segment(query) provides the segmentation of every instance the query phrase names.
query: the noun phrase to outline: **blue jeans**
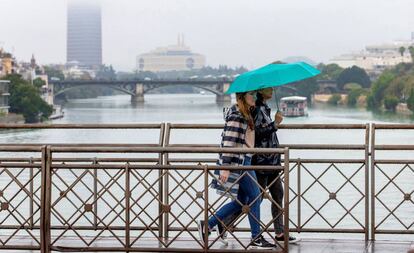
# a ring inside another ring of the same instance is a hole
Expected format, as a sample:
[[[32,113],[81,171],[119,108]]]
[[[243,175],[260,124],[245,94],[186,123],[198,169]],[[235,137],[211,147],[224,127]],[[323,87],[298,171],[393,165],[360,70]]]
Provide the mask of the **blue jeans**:
[[[258,221],[260,221],[260,207],[261,199],[257,197],[261,194],[257,183],[252,180],[253,177],[257,182],[256,172],[253,170],[246,171],[252,178],[247,175],[243,176],[239,182],[239,188],[237,198],[239,202],[245,205],[251,203],[250,209],[248,216],[251,229],[251,235],[253,239],[260,234],[260,225]],[[230,215],[241,211],[242,207],[235,199],[220,208],[215,215],[211,217],[208,221],[209,228],[212,228],[218,224],[219,220],[223,222],[224,219]],[[251,164],[251,157],[246,157],[243,164],[247,166]],[[253,202],[255,203],[251,204]]]

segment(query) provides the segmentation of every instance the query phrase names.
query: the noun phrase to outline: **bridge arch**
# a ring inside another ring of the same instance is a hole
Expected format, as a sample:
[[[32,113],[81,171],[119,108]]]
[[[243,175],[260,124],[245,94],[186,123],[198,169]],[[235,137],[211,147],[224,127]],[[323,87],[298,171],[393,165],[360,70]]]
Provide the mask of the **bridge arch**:
[[[209,87],[198,85],[192,85],[190,86],[195,87],[212,93],[218,96],[220,96],[224,95],[224,93],[215,89],[211,87]],[[159,84],[157,85],[153,85],[144,89],[144,93],[146,93],[149,91],[160,88],[168,86],[173,86],[171,85],[178,86],[189,86],[185,84]]]
[[[109,88],[115,90],[116,90],[129,95],[133,96],[136,94],[131,90],[129,90],[119,86],[115,85],[97,84],[84,84],[82,85],[73,85],[69,86],[57,91],[58,92],[54,93],[54,97],[56,97],[67,92],[71,90],[77,89],[83,87],[96,87],[96,86]]]

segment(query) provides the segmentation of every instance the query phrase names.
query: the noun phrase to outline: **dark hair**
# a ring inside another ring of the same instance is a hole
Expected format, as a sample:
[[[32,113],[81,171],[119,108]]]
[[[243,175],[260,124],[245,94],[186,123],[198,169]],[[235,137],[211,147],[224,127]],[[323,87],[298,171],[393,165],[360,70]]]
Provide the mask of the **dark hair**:
[[[263,103],[264,99],[262,94],[259,92],[257,92],[256,97],[256,104],[259,103]]]

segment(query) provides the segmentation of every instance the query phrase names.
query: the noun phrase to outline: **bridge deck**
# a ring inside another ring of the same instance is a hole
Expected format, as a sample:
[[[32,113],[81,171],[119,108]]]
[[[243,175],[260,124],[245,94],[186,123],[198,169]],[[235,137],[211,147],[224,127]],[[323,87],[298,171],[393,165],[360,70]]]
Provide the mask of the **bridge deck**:
[[[317,239],[303,238],[298,244],[290,245],[289,250],[290,253],[299,253],[303,252],[310,253],[391,253],[405,253],[412,247],[414,247],[414,242],[406,241],[372,241],[366,242],[362,240],[346,239]],[[199,244],[190,238],[179,238],[175,246],[188,249],[195,248],[199,249]],[[217,242],[213,248],[216,249],[241,249],[238,243],[234,240],[229,240],[229,245],[226,247]],[[155,238],[148,238],[144,244],[141,240],[140,247],[144,247],[157,248],[158,242]],[[60,241],[60,245],[67,245],[73,247],[79,246],[76,238],[67,237],[62,241]],[[114,240],[110,238],[102,239],[90,246],[100,246],[111,247]],[[17,253],[37,253],[41,251],[33,250],[0,250],[0,253],[12,252]],[[247,243],[249,239],[245,238],[241,238],[243,243]],[[21,238],[20,241],[21,244],[25,239]],[[278,252],[276,250],[268,252]],[[107,251],[98,251],[102,253]]]

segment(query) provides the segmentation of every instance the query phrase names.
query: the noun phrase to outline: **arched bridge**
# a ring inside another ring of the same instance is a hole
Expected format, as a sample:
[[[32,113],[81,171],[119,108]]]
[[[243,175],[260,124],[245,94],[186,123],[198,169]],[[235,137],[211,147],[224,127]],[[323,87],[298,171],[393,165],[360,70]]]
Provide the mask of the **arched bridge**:
[[[144,102],[144,94],[151,90],[166,86],[177,85],[189,85],[216,94],[216,102],[226,102],[231,101],[230,95],[225,95],[224,93],[228,88],[232,80],[225,79],[215,80],[198,80],[188,79],[182,80],[178,79],[170,80],[143,80],[138,79],[134,80],[74,80],[52,81],[53,87],[53,96],[55,97],[68,91],[75,88],[89,86],[97,86],[106,87],[131,95],[131,102]]]

